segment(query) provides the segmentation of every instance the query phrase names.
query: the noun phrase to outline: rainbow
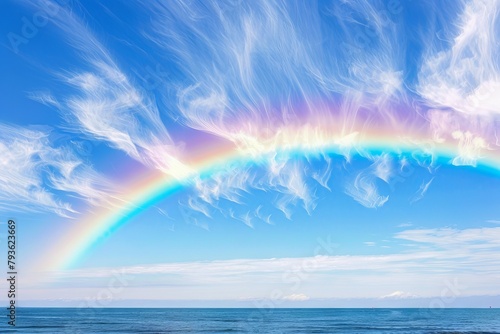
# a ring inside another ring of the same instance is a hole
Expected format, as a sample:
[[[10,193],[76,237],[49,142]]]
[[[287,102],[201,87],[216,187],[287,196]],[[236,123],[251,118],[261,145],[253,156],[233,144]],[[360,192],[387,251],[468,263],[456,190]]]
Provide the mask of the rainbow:
[[[89,215],[71,229],[59,244],[46,255],[46,261],[41,261],[44,270],[55,271],[69,269],[79,262],[105,234],[112,233],[146,209],[186,187],[193,175],[208,175],[222,166],[234,162],[255,162],[271,152],[281,151],[285,154],[297,153],[304,154],[324,153],[346,155],[345,151],[354,148],[354,154],[362,154],[359,152],[381,152],[408,153],[422,148],[417,142],[421,143],[429,141],[421,139],[417,141],[407,135],[407,139],[396,141],[393,133],[385,136],[380,132],[354,140],[352,135],[334,138],[326,132],[322,135],[315,131],[312,138],[303,138],[312,134],[309,130],[298,136],[296,128],[291,133],[285,134],[282,141],[275,145],[267,145],[268,151],[262,149],[257,155],[255,151],[250,152],[239,149],[233,145],[223,145],[216,150],[205,154],[192,161],[189,167],[194,172],[179,179],[175,179],[157,171],[142,175],[128,185],[129,190],[125,197],[128,203],[101,209],[97,212]],[[496,150],[484,150],[479,162],[481,166],[496,172],[500,171],[500,156]],[[436,157],[450,160],[458,154],[457,143],[442,143],[432,149]]]

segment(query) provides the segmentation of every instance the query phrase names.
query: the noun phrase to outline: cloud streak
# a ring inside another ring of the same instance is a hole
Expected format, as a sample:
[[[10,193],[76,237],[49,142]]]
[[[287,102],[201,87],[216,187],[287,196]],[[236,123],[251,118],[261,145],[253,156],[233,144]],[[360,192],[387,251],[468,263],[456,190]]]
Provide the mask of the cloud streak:
[[[189,168],[180,162],[178,147],[173,142],[161,118],[155,102],[144,94],[132,84],[126,74],[122,71],[106,48],[75,13],[66,8],[59,6],[56,2],[51,2],[52,6],[58,7],[58,15],[49,18],[60,30],[66,40],[77,51],[89,70],[69,71],[59,75],[74,90],[74,94],[60,100],[44,93],[39,100],[57,107],[67,122],[67,128],[84,135],[90,140],[98,140],[105,141],[111,146],[120,150],[149,167],[161,170],[167,174],[177,177],[189,174]],[[39,1],[32,6],[43,6],[46,1]]]
[[[499,14],[500,4],[497,0],[474,0],[462,2],[463,10],[457,20],[456,27],[451,27],[447,39],[450,43],[440,50],[431,45],[425,58],[419,77],[419,93],[430,102],[440,106],[449,107],[459,112],[471,115],[500,114],[500,101],[497,92],[500,88],[500,68],[498,63],[499,53],[498,42],[499,30],[497,19]]]
[[[222,283],[231,289],[253,283],[258,294],[262,287],[255,281],[264,282],[282,290],[298,284],[305,291],[291,293],[290,300],[307,300],[301,296],[313,298],[352,297],[364,297],[388,299],[400,299],[433,296],[432,288],[437,282],[443,285],[451,283],[463,288],[460,295],[500,294],[496,280],[499,276],[500,265],[497,254],[500,249],[500,228],[483,228],[458,230],[448,229],[406,230],[394,235],[394,240],[409,240],[428,247],[414,248],[410,251],[381,255],[322,255],[300,258],[240,259],[128,266],[120,269],[128,277],[134,277],[134,282],[141,282],[144,277],[168,277],[168,282],[180,289],[187,286],[191,289],[207,287],[213,288]],[[84,285],[109,277],[114,272],[113,268],[84,269],[56,273],[62,283],[71,280]],[[154,283],[157,289],[163,286],[161,279],[155,279]],[[380,296],[380,289],[388,291],[384,296]],[[353,284],[358,287],[353,290]],[[337,284],[330,284],[332,280]]]
[[[77,213],[68,202],[69,197],[76,197],[93,204],[106,202],[108,198],[108,192],[112,189],[109,182],[76,156],[68,146],[55,147],[49,139],[50,132],[33,128],[29,129],[0,123],[0,153],[2,157],[0,172],[0,210],[10,212],[26,211],[39,212],[51,212],[63,216],[73,216]]]

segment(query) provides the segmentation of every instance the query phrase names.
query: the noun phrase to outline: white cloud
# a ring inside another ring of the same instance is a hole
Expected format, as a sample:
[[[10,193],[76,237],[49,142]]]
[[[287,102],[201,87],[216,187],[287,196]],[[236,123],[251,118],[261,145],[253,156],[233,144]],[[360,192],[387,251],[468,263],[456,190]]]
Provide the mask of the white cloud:
[[[170,291],[182,299],[195,289],[203,289],[205,296],[221,298],[221,294],[231,299],[242,297],[253,298],[265,297],[271,291],[277,290],[282,291],[284,296],[298,294],[297,288],[305,295],[311,298],[380,298],[380,291],[397,291],[386,294],[384,298],[400,298],[441,296],[443,289],[452,286],[462,296],[500,294],[497,281],[500,276],[500,259],[497,255],[500,250],[499,228],[484,228],[482,229],[446,230],[410,230],[395,234],[394,240],[402,239],[414,241],[417,245],[411,249],[398,253],[379,255],[352,255],[320,256],[298,258],[242,259],[139,265],[121,268],[121,272],[128,277],[134,277],[134,282],[149,282],[153,278],[156,288],[170,290],[169,286],[176,286],[177,292]],[[66,285],[77,284],[84,286],[109,279],[115,268],[87,268],[83,270],[64,271],[57,273],[58,281]],[[252,286],[251,293],[242,293],[248,290],[248,286]]]
[[[260,157],[267,154],[272,157],[281,150],[303,148],[327,157],[326,150],[335,145],[348,160],[352,149],[358,149],[359,139],[365,137],[374,124],[386,125],[407,135],[405,129],[417,115],[408,113],[408,120],[401,120],[399,108],[390,107],[389,100],[404,97],[400,56],[394,48],[400,38],[397,21],[387,17],[385,8],[368,1],[358,1],[328,6],[328,14],[340,22],[340,33],[335,46],[325,44],[321,17],[307,5],[290,6],[286,3],[272,3],[258,0],[228,12],[221,11],[219,2],[209,1],[202,6],[195,3],[161,1],[150,5],[147,9],[152,18],[152,32],[145,33],[146,37],[170,54],[175,53],[179,68],[187,78],[181,87],[176,87],[178,94],[177,108],[183,123],[189,127],[221,137],[233,143],[243,156]],[[310,177],[326,189],[333,169],[329,159],[323,168],[307,172],[307,165],[279,157],[282,161],[271,161],[267,166],[270,185],[263,181],[262,187],[283,194],[275,204],[288,219],[293,215],[292,207],[300,202],[309,213],[315,206],[314,188],[307,182]],[[368,178],[361,175],[348,186],[347,193],[363,205],[372,208],[380,207],[388,200],[388,196],[380,195],[373,179],[377,178],[387,182],[392,172],[391,163],[387,157],[375,160],[374,170]],[[355,45],[358,39],[355,21],[358,16],[365,17],[372,30],[366,38],[368,45]],[[331,97],[333,92],[343,95],[341,102]],[[233,190],[252,188],[255,184],[248,184]],[[358,153],[371,159],[371,155],[361,149]],[[376,111],[366,116],[364,108],[370,108]],[[211,17],[211,20],[200,20],[196,17]],[[210,187],[218,191],[225,188],[221,182],[222,187]],[[324,101],[314,98],[320,96],[325,97]]]
[[[428,154],[433,155],[441,143],[455,143],[457,153],[451,162],[456,165],[475,165],[494,145],[491,139],[496,130],[484,115],[496,114],[496,98],[490,93],[498,87],[498,69],[494,62],[497,51],[490,46],[497,41],[494,24],[498,5],[492,1],[476,0],[466,4],[450,47],[437,53],[428,43],[419,77],[418,90],[432,108],[423,115],[410,103],[404,105],[409,108],[402,113],[401,102],[412,102],[403,90],[403,58],[397,44],[403,41],[401,21],[387,16],[387,8],[366,0],[331,4],[326,12],[340,23],[334,47],[325,43],[323,20],[317,11],[311,11],[306,4],[295,6],[258,0],[226,12],[216,0],[202,5],[196,3],[161,1],[142,6],[151,16],[150,30],[144,36],[177,63],[181,83],[165,83],[169,94],[174,90],[178,96],[162,95],[172,116],[180,119],[185,127],[211,134],[232,144],[243,157],[266,160],[258,166],[267,171],[262,176],[245,166],[225,166],[202,180],[193,180],[200,201],[188,199],[186,205],[208,217],[212,208],[218,209],[221,198],[240,204],[245,193],[258,189],[279,193],[274,204],[288,218],[292,217],[294,207],[301,204],[309,214],[318,202],[310,179],[327,189],[334,168],[328,155],[333,147],[350,163],[351,154],[361,155],[373,163],[368,169],[356,172],[345,186],[345,193],[367,208],[382,207],[390,198],[381,188],[390,183],[397,171],[390,156],[385,153],[375,157],[362,146],[388,130],[397,150],[428,127],[433,137]],[[68,96],[57,98],[46,92],[32,94],[32,98],[61,110],[68,122],[67,127],[94,140],[101,140],[145,165],[176,177],[193,176],[193,171],[185,162],[180,148],[164,125],[155,100],[147,95],[122,68],[105,46],[76,13],[51,2],[59,14],[50,18],[81,57],[85,69],[67,71],[60,76],[72,90]],[[326,162],[319,168],[280,152],[297,148],[314,152]],[[430,181],[420,187],[412,201],[419,200],[429,188]],[[472,87],[462,87],[464,75],[472,75]],[[71,191],[71,187],[54,178],[53,183],[63,190]],[[253,219],[245,213],[236,217],[250,226]],[[359,17],[364,17],[367,30],[359,35]],[[41,9],[47,2],[24,2]],[[442,106],[455,108],[461,112],[440,110]],[[84,184],[78,184],[80,190],[90,193]],[[467,103],[481,112],[472,112]],[[208,16],[212,20],[198,20]]]
[[[393,172],[393,169],[390,158],[386,153],[380,157],[376,158],[372,165],[357,173],[353,182],[346,185],[345,193],[364,206],[370,208],[375,208],[383,206],[388,201],[389,197],[380,194],[376,183],[377,179],[381,180],[388,183]]]
[[[487,220],[486,222],[494,224],[500,224],[500,220]]]
[[[316,205],[316,199],[312,194],[315,188],[307,184],[307,180],[312,180],[312,162],[305,160],[293,160],[288,157],[279,158],[274,155],[258,158],[258,164],[241,162],[229,163],[211,173],[210,177],[198,178],[194,179],[194,193],[199,199],[227,216],[227,211],[220,208],[219,200],[227,200],[240,206],[244,203],[247,196],[253,196],[253,191],[260,191],[273,192],[277,194],[275,202],[268,204],[273,205],[290,220],[293,208],[298,204],[302,204],[305,210],[310,214]],[[241,215],[231,217],[243,222],[249,226],[253,226],[248,211]],[[270,223],[270,215],[262,216],[256,208],[251,208],[257,212],[254,216],[266,222]],[[316,165],[324,164],[326,169],[330,169],[328,160],[315,161]],[[259,211],[263,210],[261,205]]]
[[[401,299],[416,298],[419,296],[410,293],[408,292],[399,291],[395,291],[391,293],[380,297],[382,299]]]
[[[458,20],[458,31],[445,36],[450,40],[451,44],[447,49],[428,54],[424,60],[424,64],[419,75],[419,93],[431,102],[444,107],[450,107],[463,113],[479,115],[500,114],[500,101],[497,92],[500,88],[500,69],[497,62],[499,54],[498,43],[499,30],[497,23],[498,12],[500,7],[499,1],[493,0],[475,0],[463,2],[463,11]]]
[[[416,193],[414,195],[410,202],[413,203],[418,201],[422,199],[426,193],[428,191],[429,187],[434,179],[433,177],[432,179],[427,182],[423,182],[420,186]],[[401,228],[403,224],[401,224],[400,226]],[[412,224],[408,225],[406,226],[412,226],[410,225]]]
[[[437,143],[450,143],[456,146],[458,153],[451,162],[455,165],[474,165],[490,151],[498,148],[495,123],[500,115],[500,97],[497,93],[500,88],[500,68],[497,63],[500,56],[498,15],[500,4],[497,0],[472,0],[459,2],[462,12],[455,21],[449,21],[441,33],[448,43],[445,48],[425,42],[427,48],[419,75],[418,92],[431,107],[427,114],[430,124],[430,129]]]
[[[162,171],[174,177],[182,177],[190,174],[191,169],[179,160],[180,152],[172,140],[160,117],[157,107],[154,101],[141,93],[130,81],[114,60],[106,48],[92,33],[84,22],[78,18],[74,12],[53,2],[49,3],[58,10],[56,15],[49,18],[62,32],[70,45],[75,48],[89,70],[68,71],[60,76],[70,87],[74,88],[74,94],[58,99],[45,92],[33,94],[34,99],[55,107],[61,110],[61,114],[68,122],[67,127],[75,131],[86,135],[93,140],[101,140],[122,151],[145,165]],[[27,2],[27,4],[42,9],[46,2]]]
[[[302,293],[298,293],[300,294],[291,294],[283,297],[283,300],[290,301],[305,301],[310,299],[308,296]]]
[[[49,133],[44,131],[0,124],[0,154],[2,158],[0,162],[0,210],[47,212],[53,212],[62,216],[74,215],[75,211],[67,201],[67,196],[74,196],[94,204],[108,200],[108,193],[112,187],[105,178],[94,171],[82,161],[67,147],[54,147],[49,140]]]
[[[467,165],[476,166],[478,160],[485,156],[487,152],[494,150],[498,145],[496,137],[496,132],[495,121],[483,116],[466,115],[452,110],[429,109],[427,113],[431,133],[435,143],[450,143],[456,147],[456,156],[452,159],[452,164],[457,165]]]
[[[415,242],[432,244],[433,245],[442,247],[453,248],[458,245],[462,247],[482,247],[486,248],[495,247],[500,247],[500,227],[495,227],[493,228],[474,228],[462,230],[449,228],[425,229],[407,230],[396,234],[395,238],[407,240]]]

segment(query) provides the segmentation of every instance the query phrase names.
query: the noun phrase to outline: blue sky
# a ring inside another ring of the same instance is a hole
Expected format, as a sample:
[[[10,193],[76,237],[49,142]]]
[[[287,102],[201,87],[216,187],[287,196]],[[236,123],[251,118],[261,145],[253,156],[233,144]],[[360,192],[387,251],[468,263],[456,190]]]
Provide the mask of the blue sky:
[[[110,2],[65,0],[5,1],[1,9],[0,152],[4,160],[0,167],[0,210],[4,222],[14,218],[18,224],[20,272],[23,276],[22,301],[26,305],[77,306],[93,301],[98,306],[402,306],[436,307],[489,306],[499,294],[500,202],[499,104],[500,75],[498,39],[500,2],[492,0],[445,1],[296,1],[280,2],[252,1]],[[102,213],[123,212],[140,205],[139,215],[130,216],[86,246],[82,256],[65,268],[38,267],[61,256],[72,230],[106,223]],[[181,183],[181,190],[146,205],[137,197],[134,182],[150,175],[161,175]],[[6,241],[6,225],[2,224],[1,241]]]

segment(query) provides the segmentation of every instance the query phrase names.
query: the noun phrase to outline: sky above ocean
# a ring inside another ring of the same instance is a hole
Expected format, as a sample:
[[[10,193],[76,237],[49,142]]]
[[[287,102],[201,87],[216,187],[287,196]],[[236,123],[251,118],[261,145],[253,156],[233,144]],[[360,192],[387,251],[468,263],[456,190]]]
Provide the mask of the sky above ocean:
[[[275,1],[129,1],[23,0],[2,2],[0,13],[0,92],[0,241],[7,243],[7,220],[16,220],[20,300],[25,305],[168,306],[364,306],[420,306],[424,307],[499,306],[500,256],[500,0]]]

